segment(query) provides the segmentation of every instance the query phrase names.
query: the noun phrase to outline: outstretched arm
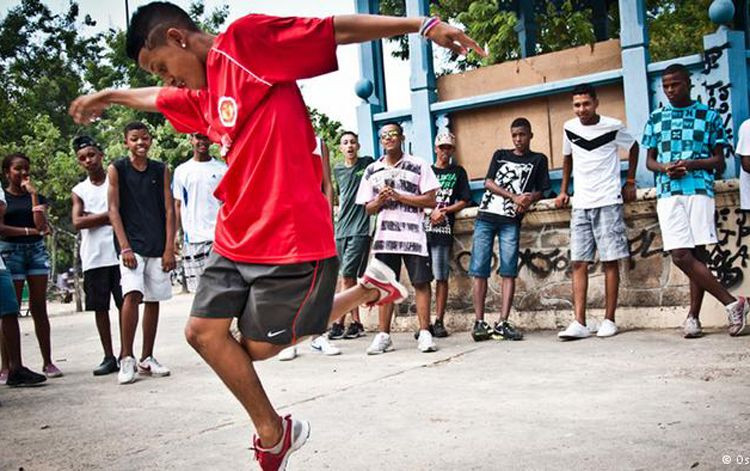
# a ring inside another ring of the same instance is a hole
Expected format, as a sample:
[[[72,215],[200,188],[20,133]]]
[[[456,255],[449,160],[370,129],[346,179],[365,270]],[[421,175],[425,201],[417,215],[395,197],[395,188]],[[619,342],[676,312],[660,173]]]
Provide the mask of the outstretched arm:
[[[123,89],[109,89],[81,96],[74,100],[70,106],[69,113],[77,124],[89,124],[101,116],[104,110],[111,105],[115,104],[142,111],[153,112],[159,112],[155,102],[162,87],[145,87],[147,88]]]
[[[335,40],[337,44],[344,44],[359,43],[411,33],[418,33],[424,19],[419,17],[411,18],[371,15],[342,15],[334,17]],[[458,54],[466,55],[469,50],[473,50],[482,57],[486,56],[486,52],[472,39],[459,29],[441,21],[427,32],[427,39]]]

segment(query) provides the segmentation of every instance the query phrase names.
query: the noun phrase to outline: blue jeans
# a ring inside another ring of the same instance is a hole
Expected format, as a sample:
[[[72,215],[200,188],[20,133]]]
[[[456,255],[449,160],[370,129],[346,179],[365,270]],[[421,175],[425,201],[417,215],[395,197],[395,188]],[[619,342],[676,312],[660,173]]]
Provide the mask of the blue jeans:
[[[11,273],[12,279],[17,281],[24,280],[29,276],[48,275],[50,267],[50,262],[48,254],[43,241],[29,243],[17,243],[4,241],[0,241],[0,255],[4,259],[7,270]]]
[[[16,292],[11,277],[10,272],[0,267],[0,317],[8,315],[17,315],[20,309],[17,301]]]
[[[497,272],[500,276],[516,278],[518,274],[519,242],[520,223],[493,222],[477,219],[475,224],[472,247],[472,251],[469,275],[473,277],[484,278],[489,278],[491,270],[492,254],[495,236],[497,237],[499,246],[499,267]]]

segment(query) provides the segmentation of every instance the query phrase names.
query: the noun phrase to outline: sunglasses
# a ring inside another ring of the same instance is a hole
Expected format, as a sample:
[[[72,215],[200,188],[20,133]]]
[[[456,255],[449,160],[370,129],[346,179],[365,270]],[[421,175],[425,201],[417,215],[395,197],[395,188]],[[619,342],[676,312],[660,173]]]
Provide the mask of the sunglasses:
[[[380,134],[381,139],[398,137],[402,134],[398,131],[396,130],[392,130],[390,131],[385,131]]]

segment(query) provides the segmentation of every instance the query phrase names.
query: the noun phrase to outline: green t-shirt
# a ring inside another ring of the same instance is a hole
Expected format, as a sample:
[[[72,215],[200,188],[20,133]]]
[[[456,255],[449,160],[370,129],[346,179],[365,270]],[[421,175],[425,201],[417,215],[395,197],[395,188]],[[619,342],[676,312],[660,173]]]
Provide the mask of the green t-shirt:
[[[355,201],[361,179],[365,170],[374,160],[370,157],[359,157],[356,163],[349,168],[343,163],[337,164],[333,169],[333,175],[339,190],[339,213],[335,237],[340,238],[354,236],[369,236],[369,217],[366,212],[364,205],[357,205]]]

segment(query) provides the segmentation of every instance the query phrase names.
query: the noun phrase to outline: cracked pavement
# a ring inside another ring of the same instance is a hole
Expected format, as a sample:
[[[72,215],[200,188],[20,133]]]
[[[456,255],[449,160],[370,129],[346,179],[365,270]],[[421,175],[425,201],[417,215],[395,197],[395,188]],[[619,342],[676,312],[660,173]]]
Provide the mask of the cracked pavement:
[[[736,469],[721,463],[723,455],[750,457],[750,337],[730,338],[721,331],[696,340],[685,340],[673,330],[629,331],[610,339],[591,339],[566,343],[558,342],[553,331],[531,332],[523,342],[472,342],[465,331],[439,340],[440,352],[421,355],[410,333],[394,334],[395,352],[369,357],[363,353],[372,336],[335,342],[344,351],[340,357],[321,357],[305,342],[299,346],[300,356],[292,362],[266,361],[256,366],[273,402],[282,413],[291,412],[312,422],[311,440],[290,459],[290,470],[315,470],[672,469]],[[91,371],[102,358],[92,313],[52,315],[53,356],[66,376],[30,390],[0,387],[0,469],[53,470],[104,469],[256,469],[249,448],[252,430],[242,408],[182,338],[191,298],[182,295],[163,305],[155,356],[173,371],[169,378],[141,378],[133,385],[117,386],[115,376],[93,377]],[[22,325],[25,364],[38,371],[39,355],[30,318],[23,318]]]

